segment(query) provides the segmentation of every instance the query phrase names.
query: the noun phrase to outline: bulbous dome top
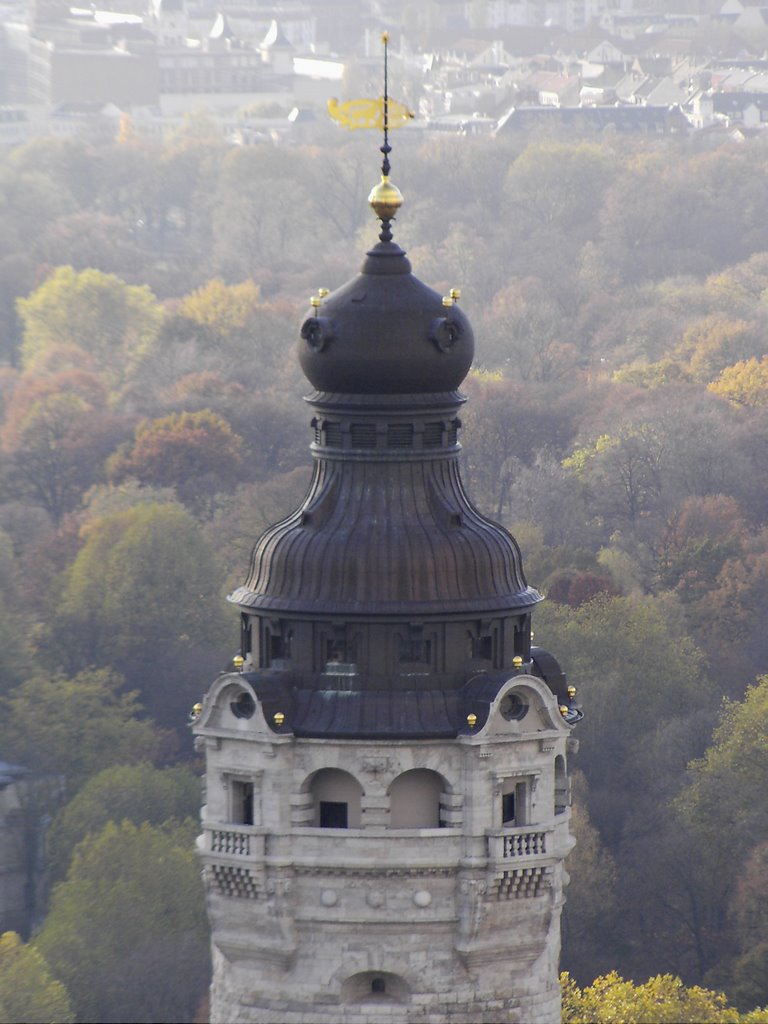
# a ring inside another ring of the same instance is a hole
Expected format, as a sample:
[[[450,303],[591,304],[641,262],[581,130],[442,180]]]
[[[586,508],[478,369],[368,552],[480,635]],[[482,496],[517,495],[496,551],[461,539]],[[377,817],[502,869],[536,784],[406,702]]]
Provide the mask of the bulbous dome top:
[[[300,329],[299,358],[304,373],[317,391],[356,394],[412,394],[456,391],[468,372],[474,355],[474,338],[470,322],[451,296],[444,298],[413,275],[404,251],[392,241],[380,241],[368,254],[358,275],[319,303]]]

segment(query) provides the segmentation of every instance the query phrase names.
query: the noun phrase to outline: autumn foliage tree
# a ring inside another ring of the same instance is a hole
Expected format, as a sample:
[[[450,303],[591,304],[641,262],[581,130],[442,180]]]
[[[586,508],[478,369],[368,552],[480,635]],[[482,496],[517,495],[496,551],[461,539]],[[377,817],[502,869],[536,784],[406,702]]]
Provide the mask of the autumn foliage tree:
[[[110,458],[108,468],[111,479],[116,482],[133,476],[142,483],[160,487],[175,487],[180,498],[198,512],[203,511],[212,496],[222,490],[230,488],[236,481],[242,462],[243,442],[223,417],[207,409],[196,412],[181,412],[152,421],[144,420],[137,426],[133,443],[125,445]]]
[[[162,310],[148,286],[127,285],[117,276],[90,269],[78,272],[69,266],[58,267],[28,298],[19,299],[18,307],[23,326],[22,356],[25,368],[30,368],[51,346],[74,345],[93,356],[99,368],[115,379],[126,364],[130,366],[144,353],[156,336],[162,320]]]
[[[626,980],[615,972],[598,978],[589,986],[580,990],[567,973],[560,976],[563,995],[562,1024],[646,1024],[762,1024],[768,1020],[768,1011],[756,1011],[743,1016],[734,1008],[729,1006],[724,994],[696,986],[686,987],[680,979],[671,975],[658,975],[641,984]]]
[[[135,693],[119,692],[122,681],[108,671],[90,669],[71,677],[33,675],[1,700],[0,741],[6,757],[56,781],[54,787],[63,797],[72,796],[86,780],[111,765],[158,761],[167,750],[167,741],[151,722],[140,716],[142,709]]]
[[[11,468],[10,483],[17,494],[43,507],[57,527],[65,514],[75,509],[85,489],[105,477],[104,461],[126,434],[125,421],[108,410],[105,384],[100,375],[84,370],[67,369],[41,376],[25,375],[11,397],[0,436],[3,449],[10,459]]]
[[[24,944],[18,935],[12,932],[5,932],[0,938],[0,1023],[5,1024],[15,1024],[22,1021],[28,1024],[73,1024],[75,1017],[65,986],[54,978],[43,957],[34,946]]]

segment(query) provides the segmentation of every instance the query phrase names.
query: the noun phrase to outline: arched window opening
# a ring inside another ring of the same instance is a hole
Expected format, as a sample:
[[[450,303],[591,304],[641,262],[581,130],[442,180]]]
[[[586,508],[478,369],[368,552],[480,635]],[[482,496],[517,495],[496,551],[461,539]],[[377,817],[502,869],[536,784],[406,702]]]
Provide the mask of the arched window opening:
[[[410,988],[404,979],[400,976],[391,972],[375,971],[365,971],[347,978],[343,983],[341,989],[341,1000],[342,1004],[389,1003],[397,1003],[404,1004],[410,1001]]]
[[[315,827],[328,828],[361,828],[361,801],[363,790],[359,783],[350,773],[337,769],[322,769],[313,777],[310,790],[312,795],[314,812],[313,823]]]
[[[412,828],[436,828],[441,826],[440,813],[441,798],[444,786],[443,779],[438,773],[428,769],[413,769],[400,774],[393,782],[390,788],[390,827],[403,829]]]

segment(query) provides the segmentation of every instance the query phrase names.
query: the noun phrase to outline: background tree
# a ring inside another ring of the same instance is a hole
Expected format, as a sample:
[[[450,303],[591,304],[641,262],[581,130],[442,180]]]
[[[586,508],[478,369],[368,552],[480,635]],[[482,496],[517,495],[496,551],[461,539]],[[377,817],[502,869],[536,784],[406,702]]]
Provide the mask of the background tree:
[[[201,677],[215,674],[226,662],[236,643],[235,622],[226,614],[220,592],[222,573],[196,522],[180,506],[148,504],[112,512],[85,526],[85,543],[63,577],[58,615],[44,646],[47,659],[76,671],[86,665],[114,666],[124,677],[129,688],[140,689],[145,707],[161,724],[178,727],[185,723],[189,708],[199,698]]]
[[[167,740],[150,721],[138,719],[141,709],[135,694],[119,694],[120,680],[105,670],[87,670],[70,679],[58,676],[36,676],[28,679],[1,699],[0,740],[6,757],[38,773],[56,780],[54,788],[64,796],[71,796],[88,778],[109,766],[159,760],[167,750]]]
[[[115,379],[118,367],[131,366],[156,338],[162,319],[160,308],[148,286],[129,286],[115,276],[90,269],[78,272],[69,266],[58,267],[28,298],[19,299],[18,307],[23,326],[22,355],[25,367],[30,368],[40,356],[53,346],[76,345],[91,354],[99,368]]]
[[[671,720],[687,718],[692,706],[714,705],[713,687],[704,674],[704,657],[687,637],[678,633],[664,603],[649,599],[601,596],[576,608],[548,602],[537,610],[536,642],[555,652],[579,688],[580,697],[588,704],[589,712],[580,726],[581,747],[576,762],[585,773],[589,787],[589,814],[612,849],[633,806],[657,796],[654,780],[647,772],[676,778],[694,754],[699,736],[688,736],[671,748],[662,742],[655,745],[656,761],[649,766],[643,756],[656,731]]]
[[[136,427],[134,441],[121,447],[109,460],[108,471],[112,480],[119,482],[127,477],[158,487],[174,487],[179,498],[198,514],[205,514],[215,493],[229,489],[235,483],[242,463],[243,441],[221,416],[206,409],[198,412],[183,412],[151,421],[144,420]]]
[[[83,837],[99,833],[110,822],[129,821],[138,826],[146,822],[152,825],[198,821],[201,796],[201,780],[189,768],[180,765],[159,770],[148,763],[116,765],[105,769],[88,779],[69,803],[59,812],[48,834],[49,864],[55,881],[65,876],[74,850]]]
[[[45,509],[55,526],[59,526],[65,514],[77,507],[85,489],[105,477],[104,461],[126,434],[126,421],[108,411],[105,383],[100,375],[82,370],[64,370],[44,375],[25,375],[9,400],[5,422],[0,432],[0,443],[9,457],[7,486],[11,492]]]
[[[63,984],[53,978],[44,958],[34,946],[24,944],[16,933],[6,932],[0,938],[0,1023],[5,1024],[17,1024],[22,1021],[31,1024],[73,1024],[75,1018],[68,994]]]
[[[50,912],[34,943],[68,989],[79,1020],[96,1020],[111,1024],[135,1024],[161,1020],[189,1022],[207,989],[210,975],[209,939],[198,860],[192,846],[193,832],[189,829],[163,829],[144,824],[139,828],[127,821],[120,825],[108,824],[102,832],[84,840],[76,852],[66,880],[55,887]]]
[[[764,355],[761,361],[754,357],[736,362],[722,370],[719,377],[708,385],[710,390],[736,404],[751,407],[768,405],[768,357]]]
[[[642,985],[626,981],[615,972],[598,978],[588,987],[581,989],[565,974],[560,976],[563,990],[563,1024],[611,1024],[617,1020],[625,1024],[701,1024],[704,1020],[710,1024],[760,1024],[768,1018],[768,1012],[758,1012],[742,1017],[735,1008],[729,1007],[723,994],[696,986],[686,988],[680,979],[671,975],[655,976]]]

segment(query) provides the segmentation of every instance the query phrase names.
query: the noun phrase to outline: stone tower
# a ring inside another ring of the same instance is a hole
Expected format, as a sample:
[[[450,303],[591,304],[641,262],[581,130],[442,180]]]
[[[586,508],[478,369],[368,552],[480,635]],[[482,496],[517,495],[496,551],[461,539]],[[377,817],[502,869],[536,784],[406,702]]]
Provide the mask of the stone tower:
[[[196,709],[195,733],[208,765],[201,848],[213,942],[211,1021],[350,1024],[550,1022],[559,1021],[558,963],[565,857],[571,848],[567,766],[571,730],[580,713],[554,657],[531,645],[531,612],[541,596],[525,582],[518,545],[510,534],[477,511],[465,493],[459,472],[460,386],[472,363],[473,332],[453,293],[444,298],[414,277],[404,251],[392,239],[390,223],[401,197],[385,176],[370,200],[383,223],[379,241],[366,256],[360,274],[331,294],[316,298],[300,332],[299,359],[311,386],[313,478],[301,507],[257,539],[246,583],[229,597],[241,613],[241,653]]]

